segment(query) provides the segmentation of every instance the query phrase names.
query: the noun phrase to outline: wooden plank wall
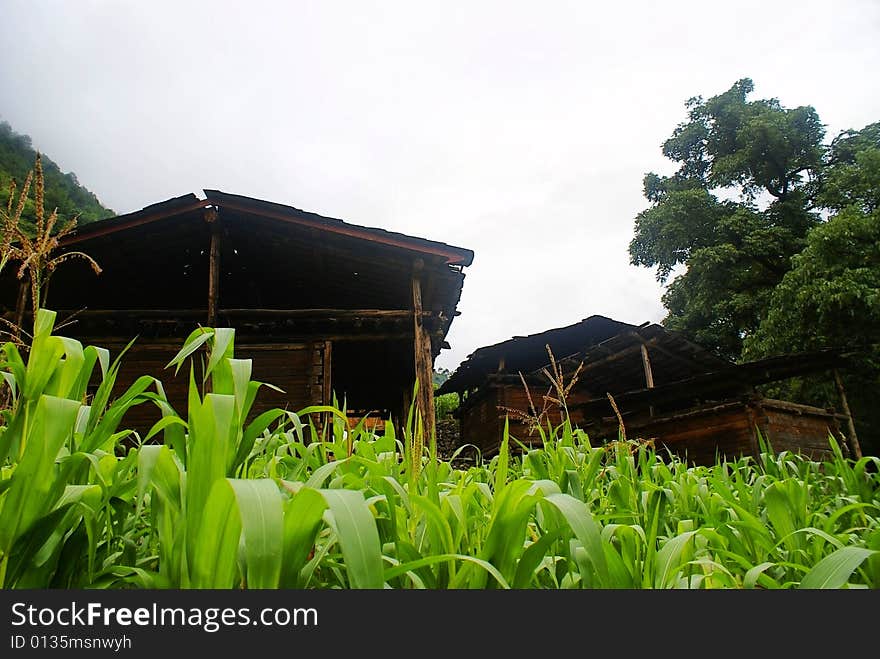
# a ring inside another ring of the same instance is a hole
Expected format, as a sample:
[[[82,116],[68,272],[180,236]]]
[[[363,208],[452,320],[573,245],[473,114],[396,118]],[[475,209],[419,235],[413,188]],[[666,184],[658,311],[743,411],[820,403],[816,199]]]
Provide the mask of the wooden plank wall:
[[[664,457],[668,451],[695,464],[712,465],[720,455],[732,460],[742,456],[756,456],[758,452],[757,428],[765,439],[769,438],[773,450],[799,452],[818,461],[831,456],[828,440],[829,432],[840,438],[839,423],[832,413],[816,408],[765,399],[736,401],[651,419],[645,417],[626,426],[627,439],[650,440]],[[499,406],[522,410],[528,410],[528,400],[524,389],[510,386],[496,386],[482,390],[478,398],[463,410],[461,420],[461,441],[478,445],[486,458],[496,453],[502,437],[504,412]],[[511,415],[509,427],[511,435],[527,445],[540,443],[540,435],[529,435],[527,426],[520,420]],[[589,435],[598,439],[617,438],[616,421],[606,420],[603,426]],[[553,424],[562,423],[558,408],[549,415]],[[531,392],[536,407],[540,405],[541,393]]]
[[[830,415],[805,409],[798,411],[775,408],[771,401],[765,401],[758,410],[764,414],[758,418],[762,434],[769,439],[773,450],[778,451],[787,450],[804,454],[815,460],[831,459],[832,455],[828,439],[829,434],[833,434],[842,447],[846,450],[836,418]]]
[[[263,386],[258,393],[250,417],[251,418],[275,406],[296,411],[308,405],[323,403],[325,394],[329,387],[325,380],[330,369],[324,366],[325,357],[330,358],[329,342],[316,341],[303,343],[252,345],[235,345],[235,358],[253,359],[252,379],[271,384],[284,390],[284,394]],[[174,370],[164,368],[180,348],[180,343],[138,342],[123,357],[113,397],[118,397],[141,375],[150,375],[159,379],[172,406],[185,420],[187,412],[187,395],[189,383],[189,364],[185,364],[175,377]],[[162,415],[155,405],[145,403],[130,409],[119,428],[133,428],[143,435]],[[107,345],[113,360],[123,345]]]
[[[744,406],[738,405],[724,410],[707,411],[681,418],[660,419],[641,427],[627,428],[627,439],[652,440],[659,453],[666,455],[667,449],[681,458],[696,464],[709,465],[716,463],[716,455],[722,455],[734,459],[742,455],[753,455],[754,435],[750,418]]]
[[[799,452],[812,459],[821,460],[832,456],[828,440],[829,432],[840,438],[839,426],[834,415],[817,408],[786,403],[777,404],[771,399],[759,399],[755,401],[731,403],[689,413],[651,420],[627,429],[628,439],[652,439],[657,449],[666,449],[696,464],[713,465],[717,454],[732,459],[745,455],[757,456],[758,449],[757,428],[765,440],[769,439],[772,450]]]

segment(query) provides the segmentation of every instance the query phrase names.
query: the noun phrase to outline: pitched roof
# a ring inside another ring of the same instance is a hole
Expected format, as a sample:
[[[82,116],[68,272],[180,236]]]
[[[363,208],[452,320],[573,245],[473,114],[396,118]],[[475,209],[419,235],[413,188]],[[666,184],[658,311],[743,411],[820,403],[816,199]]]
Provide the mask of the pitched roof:
[[[79,243],[95,237],[113,233],[203,208],[211,207],[249,213],[271,219],[376,243],[386,246],[444,258],[449,265],[469,266],[473,262],[474,251],[440,242],[376,228],[353,224],[339,219],[322,216],[290,206],[205,188],[206,199],[200,199],[194,194],[188,194],[150,205],[140,210],[83,226],[62,241],[65,246]]]
[[[505,371],[513,373],[519,372],[528,373],[540,368],[549,362],[546,346],[549,345],[555,359],[562,359],[625,331],[638,329],[638,327],[599,315],[593,315],[575,324],[525,336],[515,336],[505,341],[478,349],[471,354],[441,386],[438,393],[460,392],[481,384],[486,376],[499,370],[499,364],[503,359]]]

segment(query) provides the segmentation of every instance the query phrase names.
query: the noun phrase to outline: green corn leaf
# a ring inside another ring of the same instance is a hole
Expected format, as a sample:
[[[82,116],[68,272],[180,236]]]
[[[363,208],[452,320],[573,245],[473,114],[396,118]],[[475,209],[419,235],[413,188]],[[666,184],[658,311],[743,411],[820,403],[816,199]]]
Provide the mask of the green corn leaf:
[[[92,412],[90,416],[85,435],[92,433],[96,428],[109,404],[113,389],[117,380],[122,358],[135,342],[133,338],[116,357],[108,368],[105,361],[109,359],[109,354],[106,350],[98,349],[99,359],[102,360],[103,377],[91,401]]]
[[[179,351],[166,366],[167,369],[175,365],[175,376],[178,372],[180,367],[188,357],[194,353],[215,334],[213,329],[200,327],[193,331],[184,342],[183,346]]]
[[[234,398],[230,395],[208,394],[196,410],[189,410],[192,416],[191,429],[196,429],[190,433],[188,449],[186,502],[187,518],[187,528],[197,535],[202,521],[202,511],[217,480],[226,477],[227,455],[233,440]]]
[[[35,319],[33,336],[26,371],[26,376],[19,385],[22,391],[22,396],[27,400],[37,400],[44,390],[58,366],[65,349],[62,342],[58,337],[52,336],[56,313],[45,309],[38,309]]]
[[[351,588],[362,589],[383,589],[384,582],[381,547],[375,521],[361,493],[349,490],[319,490],[327,503],[331,517],[331,524],[336,532],[341,547]]]
[[[71,500],[58,505],[55,509],[38,519],[28,531],[20,536],[12,549],[9,563],[5,578],[5,588],[12,588],[25,586],[48,588],[47,580],[51,577],[51,566],[45,565],[59,549],[65,535],[71,532],[81,517],[81,513],[70,517],[69,512],[75,501]],[[19,580],[27,580],[29,584],[21,584]],[[101,489],[93,486],[100,493]]]
[[[95,364],[100,362],[101,356],[100,349],[90,346],[83,351],[84,360],[76,381],[68,393],[69,398],[82,401],[85,399],[88,389],[88,385],[95,369]],[[102,368],[101,377],[103,378],[104,372]]]
[[[557,529],[544,534],[524,550],[518,563],[512,586],[515,589],[524,589],[528,587],[535,571],[550,552],[555,543],[559,540],[562,535],[560,530]]]
[[[509,585],[502,575],[491,563],[472,556],[461,554],[438,554],[395,565],[385,569],[384,579],[387,581],[408,573],[414,574],[415,570],[438,563],[457,561],[465,562],[478,566],[494,578],[502,589],[510,589]]]
[[[568,523],[578,540],[585,550],[596,574],[599,587],[606,588],[612,587],[607,562],[601,537],[601,531],[584,503],[567,494],[555,493],[545,497],[545,501],[556,507]]]
[[[283,545],[283,560],[280,578],[280,588],[303,588],[305,584],[301,574],[310,553],[314,549],[317,535],[323,524],[322,518],[327,507],[327,502],[316,489],[302,487],[288,502],[284,512]]]
[[[687,550],[692,539],[698,531],[686,531],[666,541],[657,553],[655,559],[655,575],[654,588],[663,589],[670,587],[679,570],[690,561],[690,556]]]
[[[53,491],[60,492],[55,473],[55,461],[61,448],[74,429],[80,402],[49,396],[40,396],[31,426],[27,431],[28,436],[24,454],[13,475],[13,481],[5,496],[0,514],[0,553],[7,554],[18,536],[27,531],[30,526],[54,505]]]
[[[27,368],[15,344],[9,342],[4,345],[3,349],[6,356],[6,365],[10,370],[18,389],[21,390],[26,382],[26,374]]]
[[[793,502],[790,498],[783,481],[771,484],[764,492],[764,501],[766,508],[767,516],[779,539],[788,546],[793,548],[797,546],[795,534],[797,530],[795,522],[796,517],[793,508]]]
[[[494,489],[497,493],[503,487],[507,480],[509,460],[509,418],[505,415],[505,422],[503,430],[502,440],[499,448],[498,459],[495,471]]]
[[[341,459],[326,463],[314,471],[306,483],[305,486],[310,488],[317,489],[321,488],[329,476],[341,466],[347,462],[348,458]]]
[[[764,562],[751,568],[747,571],[743,579],[743,587],[747,589],[753,589],[762,576],[767,580],[773,581],[764,574],[767,570],[775,566],[775,564],[771,562]]]
[[[248,589],[278,588],[281,573],[284,523],[284,513],[281,495],[275,481],[268,479],[228,479],[236,498],[241,519],[243,539],[243,557],[246,568],[245,578]]]
[[[426,497],[415,494],[410,497],[415,508],[422,511],[429,535],[432,539],[431,550],[435,553],[453,553],[454,544],[451,529],[440,508]]]
[[[234,388],[232,368],[230,362],[233,357],[235,329],[231,328],[216,328],[207,365],[204,374],[205,378],[211,377],[211,388],[214,393],[228,395],[234,395]]]
[[[160,432],[165,431],[171,426],[178,426],[185,429],[187,427],[187,423],[181,418],[171,414],[164,416],[152,426],[146,435],[144,436],[143,441],[146,443]]]
[[[60,360],[56,369],[45,390],[47,394],[81,401],[83,394],[77,395],[78,384],[84,380],[87,384],[94,362],[93,360],[89,366],[88,373],[84,373],[87,364],[86,357],[82,344],[76,340],[65,337],[56,337],[62,346],[64,358]]]
[[[234,586],[238,572],[237,559],[242,530],[240,515],[233,490],[226,478],[220,478],[214,482],[203,508],[199,512],[203,520],[193,538],[188,538],[194,549],[189,563],[192,587],[209,589],[216,588],[230,588]]]
[[[285,410],[278,408],[274,408],[264,412],[258,416],[246,427],[230,468],[233,470],[237,469],[248,457],[253,448],[256,438],[260,435],[275,421],[286,414]]]
[[[138,452],[137,489],[137,510],[140,511],[147,489],[152,486],[165,503],[178,509],[181,509],[181,471],[170,449],[166,446],[149,445],[142,446]]]
[[[229,358],[227,362],[231,371],[232,383],[232,392],[236,401],[236,409],[240,418],[245,418],[247,414],[245,407],[247,401],[252,371],[252,359],[239,359]]]
[[[799,588],[804,589],[838,589],[844,587],[853,573],[867,558],[880,552],[860,547],[849,546],[838,549],[818,562],[804,577],[801,582]]]
[[[152,376],[141,376],[116,400],[106,410],[92,430],[88,430],[80,446],[80,451],[89,452],[100,449],[106,451],[111,449],[113,442],[112,438],[128,410],[137,405],[151,400],[155,395],[147,391],[156,381]]]

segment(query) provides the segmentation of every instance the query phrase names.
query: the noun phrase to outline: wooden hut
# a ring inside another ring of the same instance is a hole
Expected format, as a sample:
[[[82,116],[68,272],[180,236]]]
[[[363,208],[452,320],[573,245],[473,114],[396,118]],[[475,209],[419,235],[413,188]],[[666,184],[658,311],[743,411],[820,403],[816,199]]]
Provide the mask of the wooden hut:
[[[758,455],[761,436],[776,450],[796,450],[819,459],[829,453],[828,434],[837,436],[857,455],[859,451],[850,416],[828,409],[765,398],[757,391],[760,385],[846,365],[846,356],[832,350],[783,356],[737,365],[656,324],[631,325],[594,315],[576,324],[510,340],[475,350],[444,384],[439,393],[458,392],[463,399],[458,412],[462,442],[475,444],[488,456],[497,451],[506,417],[511,435],[528,446],[541,440],[522,413],[556,425],[562,421],[562,410],[551,400],[560,398],[554,380],[569,391],[565,398],[570,421],[598,440],[618,439],[621,427],[628,438],[650,439],[659,450],[668,450],[697,463],[711,463],[719,456]]]
[[[190,194],[152,205],[138,211],[85,226],[64,240],[61,249],[86,251],[104,270],[97,278],[84,261],[70,260],[53,275],[45,306],[59,312],[59,320],[74,317],[63,334],[118,352],[135,336],[139,337],[123,361],[120,386],[145,373],[160,378],[175,409],[185,411],[187,375],[164,368],[189,333],[199,325],[236,328],[235,356],[253,359],[254,379],[283,388],[283,393],[262,389],[254,413],[275,405],[296,410],[312,404],[330,403],[332,394],[353,414],[393,415],[399,420],[411,402],[414,380],[419,380],[419,409],[433,425],[433,366],[456,312],[466,268],[473,261],[472,251],[440,242],[357,225],[284,205],[207,189],[204,200]],[[159,411],[143,404],[130,413],[129,424],[142,429],[159,417]],[[20,284],[7,271],[0,289],[10,315]]]

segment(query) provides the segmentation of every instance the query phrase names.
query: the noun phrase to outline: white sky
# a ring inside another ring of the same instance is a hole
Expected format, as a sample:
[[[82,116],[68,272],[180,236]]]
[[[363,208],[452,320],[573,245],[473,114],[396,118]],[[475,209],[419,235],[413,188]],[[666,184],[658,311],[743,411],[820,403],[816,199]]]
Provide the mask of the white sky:
[[[754,98],[778,97],[785,106],[813,105],[830,135],[880,120],[880,2],[872,0],[724,2],[501,2],[255,2],[78,1],[4,0],[0,14],[0,116],[119,214],[207,187],[269,200],[353,222],[441,241],[474,250],[456,318],[436,366],[452,369],[477,347],[571,323],[596,313],[634,324],[662,320],[661,289],[650,270],[630,266],[627,250],[636,213],[648,206],[641,193],[646,171],[672,172],[659,147],[685,115],[686,98],[719,94],[743,76],[755,80]]]

